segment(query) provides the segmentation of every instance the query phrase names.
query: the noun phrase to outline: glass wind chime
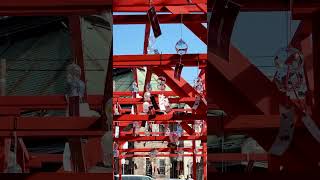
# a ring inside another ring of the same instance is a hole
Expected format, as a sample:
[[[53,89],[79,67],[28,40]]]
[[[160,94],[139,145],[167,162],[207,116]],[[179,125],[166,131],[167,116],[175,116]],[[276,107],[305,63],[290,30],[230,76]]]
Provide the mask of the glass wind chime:
[[[175,48],[178,55],[180,55],[180,58],[179,63],[176,64],[174,74],[174,78],[178,80],[180,80],[182,71],[184,65],[182,63],[182,56],[186,54],[187,54],[188,48],[188,47],[187,43],[183,40],[182,35],[182,28],[183,24],[182,19],[183,19],[183,15],[181,13],[181,21],[180,32],[181,36],[180,40],[176,43]]]

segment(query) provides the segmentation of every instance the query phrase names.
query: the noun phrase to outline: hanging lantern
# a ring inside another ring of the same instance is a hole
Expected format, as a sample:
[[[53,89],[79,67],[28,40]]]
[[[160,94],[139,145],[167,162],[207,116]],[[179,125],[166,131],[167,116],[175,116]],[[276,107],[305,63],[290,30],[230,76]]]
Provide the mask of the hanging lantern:
[[[160,78],[159,76],[157,81],[158,83],[157,88],[162,91],[164,91],[166,88],[166,78],[162,76],[160,76]]]
[[[176,44],[175,47],[177,53],[181,56],[186,54],[188,49],[188,46],[186,42],[181,38]]]
[[[274,77],[274,81],[279,89],[280,90],[284,92],[288,92],[300,89],[302,86],[304,82],[303,65],[303,56],[301,52],[297,49],[293,48],[281,48],[276,54],[274,59],[274,63],[277,71]]]

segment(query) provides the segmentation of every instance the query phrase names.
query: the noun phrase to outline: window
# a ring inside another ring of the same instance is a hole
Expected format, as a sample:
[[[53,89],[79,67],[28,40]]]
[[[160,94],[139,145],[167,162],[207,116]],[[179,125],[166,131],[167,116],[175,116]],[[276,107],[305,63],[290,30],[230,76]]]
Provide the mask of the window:
[[[146,175],[148,176],[152,176],[152,166],[151,162],[149,158],[146,158]]]
[[[160,159],[159,162],[159,174],[161,175],[165,175],[165,160],[164,159]]]

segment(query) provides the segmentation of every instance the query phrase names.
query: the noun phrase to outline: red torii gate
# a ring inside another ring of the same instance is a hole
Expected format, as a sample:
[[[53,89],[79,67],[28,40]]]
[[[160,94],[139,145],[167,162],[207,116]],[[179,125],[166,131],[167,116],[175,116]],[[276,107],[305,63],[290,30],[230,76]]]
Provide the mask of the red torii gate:
[[[0,160],[1,164],[0,168],[1,172],[5,166],[4,162],[7,158],[4,152],[10,145],[10,137],[12,137],[12,132],[16,132],[18,137],[65,137],[90,137],[88,144],[94,145],[96,147],[100,147],[99,139],[104,133],[106,129],[102,128],[93,129],[89,126],[101,123],[102,126],[102,119],[77,117],[32,117],[28,118],[20,117],[20,112],[29,109],[65,109],[67,106],[63,95],[59,96],[0,96],[1,132]],[[85,15],[100,14],[112,7],[112,0],[47,0],[40,1],[34,0],[3,0],[0,5],[0,16],[7,16],[68,16],[72,35],[72,44],[73,54],[79,65],[84,72],[84,67],[80,23],[80,15]],[[28,172],[29,168],[41,166],[41,162],[62,162],[62,157],[56,155],[36,154],[30,154],[20,139],[18,143],[17,160],[22,168],[23,172]],[[93,166],[97,162],[103,158],[96,156],[90,152],[98,150],[95,148],[91,148],[88,146],[84,148],[86,152],[84,157],[77,155],[81,162],[87,161],[88,163],[74,165],[80,167],[80,171],[84,172],[86,168]],[[103,109],[106,99],[111,98],[111,94],[106,92],[104,96],[88,96],[87,98],[91,107],[97,109]],[[107,84],[112,78],[112,74],[109,72],[106,78],[106,84],[105,89],[110,88]],[[113,173],[107,173],[98,177],[110,178]],[[39,175],[34,178],[44,178],[46,175]],[[111,60],[108,71],[112,71]],[[62,179],[65,175],[55,175]],[[82,73],[82,79],[85,80],[85,73]],[[80,180],[83,175],[79,175],[75,174]],[[94,178],[98,176],[90,175]],[[77,151],[81,151],[79,148]]]
[[[164,91],[165,96],[179,96],[170,99],[170,103],[185,103],[192,106],[194,102],[197,93],[190,84],[186,82],[182,77],[179,81],[174,78],[174,72],[173,68],[179,60],[180,56],[176,54],[147,55],[147,49],[150,31],[150,24],[147,15],[134,15],[130,14],[126,15],[114,15],[114,24],[146,24],[143,55],[113,55],[113,68],[134,68],[134,73],[135,81],[138,82],[137,71],[135,68],[143,67],[147,67],[145,86],[151,79],[152,72],[159,76],[163,76],[167,79],[166,83],[173,91]],[[204,165],[204,179],[207,180],[206,171],[206,135],[200,136],[194,134],[194,130],[187,124],[193,124],[195,119],[202,119],[206,121],[206,105],[203,101],[200,108],[193,113],[188,115],[177,115],[173,113],[179,111],[184,112],[189,110],[183,109],[175,109],[170,113],[166,115],[158,115],[154,118],[151,118],[147,115],[126,115],[114,116],[114,125],[120,126],[120,137],[114,140],[119,143],[119,159],[127,157],[146,157],[146,155],[141,155],[135,153],[143,152],[151,152],[150,148],[121,149],[121,144],[127,141],[169,141],[169,137],[163,135],[158,133],[151,133],[151,135],[155,134],[158,136],[144,136],[136,137],[128,135],[133,132],[122,132],[122,129],[133,121],[143,121],[150,120],[157,124],[175,123],[180,119],[181,125],[186,132],[179,140],[192,140],[194,145],[190,148],[182,148],[191,153],[189,156],[193,157],[193,178],[196,179],[196,156],[202,156]],[[206,28],[201,24],[207,22],[206,7],[207,0],[197,0],[190,2],[182,0],[161,0],[152,2],[152,4],[158,12],[171,12],[171,14],[158,14],[160,24],[177,23],[181,23],[181,14],[183,14],[183,23],[203,41],[206,41]],[[130,1],[121,0],[113,2],[113,12],[146,12],[150,7],[150,2],[142,0],[136,0]],[[188,54],[183,56],[183,60],[184,66],[199,67],[203,71],[202,75],[204,80],[207,61],[207,54]],[[131,96],[132,92],[113,92],[113,103],[134,105],[138,107],[143,103],[143,98],[126,98],[122,96]],[[195,140],[202,140],[201,154],[195,154]],[[171,148],[156,148],[160,152],[170,152]],[[174,154],[158,154],[157,156],[169,157],[178,156]],[[119,160],[119,164],[115,164],[118,168],[119,174],[121,178],[121,165]],[[135,152],[134,155],[121,155],[122,152]],[[164,92],[153,91],[151,92],[154,96]],[[122,109],[123,113],[131,110]],[[189,14],[196,11],[199,14]],[[138,92],[141,96],[145,92]],[[145,133],[139,133],[142,135]]]

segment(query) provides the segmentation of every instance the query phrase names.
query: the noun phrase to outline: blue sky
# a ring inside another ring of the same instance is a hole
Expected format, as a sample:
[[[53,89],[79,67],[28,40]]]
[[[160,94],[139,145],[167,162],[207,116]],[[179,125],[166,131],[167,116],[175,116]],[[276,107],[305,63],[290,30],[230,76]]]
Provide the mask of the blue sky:
[[[288,41],[287,37],[288,33],[287,25],[288,25],[288,12],[241,12],[237,19],[231,40],[234,46],[238,48],[245,55],[250,58],[251,62],[257,66],[267,75],[273,75],[275,71],[273,64],[273,57],[276,51],[281,48],[286,46]],[[143,46],[145,25],[114,25],[114,55],[127,54],[143,54]],[[180,39],[181,35],[180,30],[182,24],[161,24],[161,28],[163,33],[157,40],[155,45],[161,53],[176,53],[175,48],[175,43]],[[187,28],[183,25],[183,38],[189,46],[189,53],[207,53],[207,46]],[[185,79],[191,83],[196,76],[197,71],[193,68],[184,68],[182,74]],[[300,21],[292,21],[292,37]]]
[[[188,53],[191,54],[207,53],[207,46],[196,36],[187,28],[183,25],[179,24],[161,24],[162,35],[156,39],[155,48],[157,48],[160,53],[167,54],[176,54],[175,45],[177,41],[181,38],[181,27],[182,29],[183,40],[189,45]],[[144,35],[145,29],[145,25],[113,25],[114,41],[114,55],[137,54],[143,54]],[[197,68],[185,67],[182,73],[182,77],[186,79],[189,83],[193,83],[193,81],[197,75]]]

